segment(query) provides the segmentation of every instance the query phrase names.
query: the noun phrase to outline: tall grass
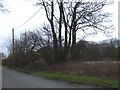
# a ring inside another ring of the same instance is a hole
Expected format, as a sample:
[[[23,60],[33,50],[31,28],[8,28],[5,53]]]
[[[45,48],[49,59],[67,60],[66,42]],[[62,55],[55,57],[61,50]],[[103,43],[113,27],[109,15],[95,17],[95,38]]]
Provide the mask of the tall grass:
[[[99,61],[85,62],[75,61],[77,62],[73,61],[75,62],[70,61],[66,61],[68,62],[58,64],[50,65],[45,66],[44,69],[45,70],[49,72],[62,73],[69,73],[75,75],[73,74],[78,75],[82,75],[97,76],[101,76],[106,77],[111,79],[115,79],[118,80],[118,64],[120,64],[120,63],[117,62],[119,61]]]

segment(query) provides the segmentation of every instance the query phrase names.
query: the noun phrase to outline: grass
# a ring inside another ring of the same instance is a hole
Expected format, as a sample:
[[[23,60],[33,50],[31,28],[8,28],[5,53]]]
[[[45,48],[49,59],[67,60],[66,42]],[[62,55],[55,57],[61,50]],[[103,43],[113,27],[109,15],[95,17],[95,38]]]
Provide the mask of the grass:
[[[111,80],[104,77],[97,77],[83,76],[74,75],[66,74],[52,73],[46,72],[42,72],[38,71],[40,72],[32,72],[31,74],[36,76],[48,78],[50,79],[61,80],[73,83],[81,84],[90,85],[99,85],[108,86],[112,88],[118,88],[118,81],[116,80]]]

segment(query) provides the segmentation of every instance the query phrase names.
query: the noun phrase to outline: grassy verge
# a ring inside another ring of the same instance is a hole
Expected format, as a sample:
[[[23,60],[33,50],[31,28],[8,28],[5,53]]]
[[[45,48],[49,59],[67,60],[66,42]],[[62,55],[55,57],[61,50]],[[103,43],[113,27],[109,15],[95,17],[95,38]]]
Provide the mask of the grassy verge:
[[[118,88],[118,81],[116,80],[111,80],[104,77],[97,77],[83,76],[74,75],[66,74],[51,73],[47,72],[31,72],[32,75],[43,77],[51,79],[60,80],[61,80],[74,83],[80,84],[84,84],[88,85],[86,84],[91,85],[99,85],[108,86],[112,88]]]

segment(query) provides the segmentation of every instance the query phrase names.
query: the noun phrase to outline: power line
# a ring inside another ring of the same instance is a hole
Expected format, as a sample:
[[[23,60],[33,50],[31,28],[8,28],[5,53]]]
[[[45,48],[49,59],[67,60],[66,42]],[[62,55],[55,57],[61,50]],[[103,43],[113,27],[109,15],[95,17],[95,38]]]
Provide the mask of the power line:
[[[41,9],[38,10],[38,11],[33,14],[30,18],[18,27],[14,29],[16,30],[20,28],[32,19]]]
[[[16,30],[20,28],[33,18],[41,9],[40,9],[32,15],[28,20],[15,29]],[[14,27],[12,30],[12,36],[13,48],[13,56],[14,54]]]

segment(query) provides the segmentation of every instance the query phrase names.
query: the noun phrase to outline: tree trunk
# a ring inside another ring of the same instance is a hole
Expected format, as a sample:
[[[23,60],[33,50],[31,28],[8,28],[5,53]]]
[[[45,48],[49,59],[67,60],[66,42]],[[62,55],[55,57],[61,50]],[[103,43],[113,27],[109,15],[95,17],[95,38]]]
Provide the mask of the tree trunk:
[[[59,54],[59,59],[63,60],[62,59],[63,54],[62,45],[62,39],[61,35],[62,25],[62,15],[63,17],[62,12],[62,2],[60,2],[59,5],[59,10],[60,14],[59,21],[59,52],[58,50]]]
[[[76,15],[77,3],[74,9],[73,16],[73,20],[71,25],[72,27],[72,40],[71,53],[71,58],[74,59],[75,59],[76,53],[76,26],[77,24],[76,19]]]
[[[73,29],[72,37],[72,41],[71,54],[71,58],[73,59],[77,58],[75,57],[76,55],[76,33]]]
[[[64,50],[63,54],[64,52],[63,59],[65,61],[66,61],[68,52],[68,45],[67,47],[68,42],[67,39],[68,41],[68,36],[67,35],[68,31],[67,28],[68,30],[67,23],[64,12],[63,8],[63,4],[61,7],[62,8],[63,20],[65,28],[65,39],[64,46]]]
[[[50,22],[53,36],[53,45],[54,53],[53,51],[54,55],[54,62],[57,62],[58,58],[59,59],[58,55],[59,57],[58,48],[58,43],[56,34],[54,28],[53,18],[54,14],[54,4],[55,3],[51,2],[52,6],[51,7],[52,12],[51,10],[51,18]]]

